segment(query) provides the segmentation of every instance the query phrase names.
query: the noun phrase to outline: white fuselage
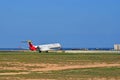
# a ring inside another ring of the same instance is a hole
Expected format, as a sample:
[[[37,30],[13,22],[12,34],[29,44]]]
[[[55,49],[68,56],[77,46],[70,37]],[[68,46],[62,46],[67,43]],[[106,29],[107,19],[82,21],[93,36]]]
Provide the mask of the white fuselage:
[[[40,51],[46,51],[56,49],[61,48],[61,45],[59,43],[56,43],[52,44],[47,44],[41,45],[37,45],[38,48],[39,46]]]

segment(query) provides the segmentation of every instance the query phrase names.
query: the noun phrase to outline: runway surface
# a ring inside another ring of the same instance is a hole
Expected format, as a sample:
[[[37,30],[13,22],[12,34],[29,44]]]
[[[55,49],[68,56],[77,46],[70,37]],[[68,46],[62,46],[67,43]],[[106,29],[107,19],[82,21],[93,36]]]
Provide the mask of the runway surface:
[[[84,51],[80,50],[66,50],[63,52],[68,53],[120,53],[120,51],[113,51],[101,50],[88,50]]]

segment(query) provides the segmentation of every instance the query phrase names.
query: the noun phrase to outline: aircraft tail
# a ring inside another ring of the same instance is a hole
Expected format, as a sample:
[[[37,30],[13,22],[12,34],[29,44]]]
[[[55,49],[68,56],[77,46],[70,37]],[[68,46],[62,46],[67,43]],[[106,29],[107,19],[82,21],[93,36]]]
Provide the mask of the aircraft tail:
[[[29,48],[31,51],[36,51],[38,49],[33,45],[31,40],[26,41],[28,42]]]

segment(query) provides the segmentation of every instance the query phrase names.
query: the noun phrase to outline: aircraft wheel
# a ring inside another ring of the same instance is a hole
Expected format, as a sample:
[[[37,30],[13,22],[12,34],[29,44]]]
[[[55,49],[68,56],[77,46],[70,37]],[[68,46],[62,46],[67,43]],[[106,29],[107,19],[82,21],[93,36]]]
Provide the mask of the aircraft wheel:
[[[39,52],[40,53],[41,53],[40,49]]]
[[[48,53],[48,51],[45,52]]]

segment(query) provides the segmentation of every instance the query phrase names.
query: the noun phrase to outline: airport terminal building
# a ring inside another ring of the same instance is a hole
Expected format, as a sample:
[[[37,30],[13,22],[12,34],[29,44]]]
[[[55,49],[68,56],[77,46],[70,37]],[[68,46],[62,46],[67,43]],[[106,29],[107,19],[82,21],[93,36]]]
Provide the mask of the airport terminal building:
[[[120,51],[120,44],[114,44],[114,50]]]

